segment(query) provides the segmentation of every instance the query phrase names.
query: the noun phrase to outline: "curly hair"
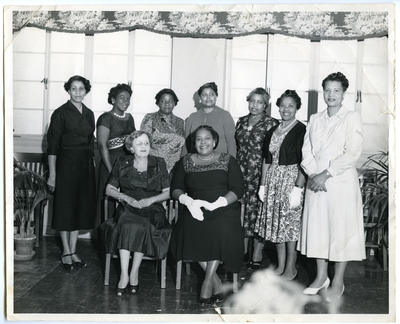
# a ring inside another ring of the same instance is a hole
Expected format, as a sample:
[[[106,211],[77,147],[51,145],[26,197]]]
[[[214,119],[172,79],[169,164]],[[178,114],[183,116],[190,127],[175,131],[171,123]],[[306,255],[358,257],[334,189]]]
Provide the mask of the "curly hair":
[[[128,92],[131,97],[132,93],[132,90],[130,85],[122,83],[123,84],[117,84],[115,87],[111,88],[108,94],[108,102],[109,104],[113,104],[112,102],[112,98],[116,99],[120,92],[124,91]]]
[[[209,82],[204,84],[198,89],[197,93],[199,96],[200,98],[201,96],[201,95],[204,90],[205,89],[209,88],[213,90],[218,98],[218,89],[217,85],[213,82]]]
[[[79,75],[75,75],[75,76],[70,77],[68,81],[64,83],[64,88],[66,92],[70,91],[72,82],[77,81],[83,82],[85,89],[87,95],[89,93],[91,89],[91,85],[89,80]]]
[[[133,141],[143,135],[147,135],[148,139],[149,139],[150,147],[152,146],[152,139],[150,134],[144,131],[140,130],[134,130],[130,135],[129,134],[125,140],[125,147],[130,151],[131,147],[132,149]]]
[[[172,89],[164,88],[157,93],[155,97],[156,101],[156,105],[158,106],[161,99],[164,94],[168,94],[172,96],[174,101],[174,103],[176,106],[179,100],[177,96],[173,90]]]
[[[211,126],[207,125],[201,125],[195,129],[191,134],[192,143],[195,148],[195,146],[197,133],[201,130],[205,130],[210,132],[215,142],[214,150],[217,147],[219,143],[219,135]]]
[[[277,99],[276,104],[279,108],[281,102],[283,98],[288,97],[290,97],[294,99],[296,103],[296,108],[298,111],[301,107],[302,103],[301,104],[301,99],[295,90],[290,90],[288,89]]]
[[[345,75],[344,75],[340,72],[335,72],[337,73],[332,73],[327,76],[322,82],[322,86],[324,90],[325,88],[325,86],[328,81],[337,81],[341,83],[342,84],[343,92],[344,92],[348,89],[349,85],[349,82]]]
[[[246,101],[249,102],[254,94],[261,95],[263,99],[265,105],[267,105],[269,102],[270,96],[267,91],[263,88],[261,87],[257,87],[250,92],[246,98]]]

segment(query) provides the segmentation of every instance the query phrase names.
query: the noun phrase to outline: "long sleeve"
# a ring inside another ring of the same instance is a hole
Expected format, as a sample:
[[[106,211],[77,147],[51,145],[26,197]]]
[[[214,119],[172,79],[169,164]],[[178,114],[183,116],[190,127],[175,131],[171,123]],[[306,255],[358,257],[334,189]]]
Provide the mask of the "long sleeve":
[[[345,121],[346,125],[345,126],[345,140],[343,153],[337,156],[336,159],[332,160],[328,169],[327,169],[329,173],[333,176],[337,175],[343,172],[352,167],[355,167],[357,161],[361,155],[363,146],[363,126],[362,122],[361,117],[358,112],[351,112],[349,116]]]
[[[314,122],[315,118],[316,115],[312,115],[308,124],[306,128],[302,150],[302,159],[301,166],[308,176],[309,175],[310,175],[317,172],[317,167],[312,150],[311,131],[312,126]]]
[[[152,129],[152,121],[151,114],[146,114],[143,119],[140,128],[143,132],[144,131],[149,134],[152,134],[153,130]]]

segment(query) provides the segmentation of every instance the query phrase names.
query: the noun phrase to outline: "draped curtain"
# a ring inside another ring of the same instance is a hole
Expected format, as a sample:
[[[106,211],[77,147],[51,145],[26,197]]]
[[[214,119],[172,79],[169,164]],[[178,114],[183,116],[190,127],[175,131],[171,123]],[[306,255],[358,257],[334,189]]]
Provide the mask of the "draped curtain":
[[[338,40],[363,39],[388,35],[388,12],[294,12],[259,12],[251,13],[242,11],[210,12],[151,11],[13,11],[13,33],[17,32],[26,27],[34,27],[52,31],[89,34],[128,30],[143,29],[158,33],[168,34],[175,37],[214,38],[229,38],[254,34],[280,34],[310,39],[314,41],[325,40]]]

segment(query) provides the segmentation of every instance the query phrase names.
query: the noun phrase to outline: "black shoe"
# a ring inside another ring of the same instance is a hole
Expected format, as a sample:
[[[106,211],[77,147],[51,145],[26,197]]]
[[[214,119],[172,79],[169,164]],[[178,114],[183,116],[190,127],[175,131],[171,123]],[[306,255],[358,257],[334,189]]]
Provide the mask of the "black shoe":
[[[126,294],[127,290],[127,288],[128,284],[125,288],[118,288],[117,286],[117,296],[120,297],[121,297]]]
[[[139,284],[135,285],[133,285],[129,284],[129,291],[131,294],[135,294],[138,293],[139,289]]]
[[[64,254],[66,255],[61,255],[61,262],[64,268],[64,269],[69,270],[73,269],[73,263],[63,263],[62,259],[65,257],[70,256],[72,256],[72,254]]]
[[[252,268],[253,264],[253,261],[251,260],[248,262],[247,262],[246,266],[248,269]]]
[[[212,302],[220,302],[224,301],[224,297],[222,293],[216,293],[218,294],[213,294],[210,299],[211,299]]]
[[[261,266],[262,260],[258,261],[253,261],[251,267],[251,269],[256,270],[260,268]]]
[[[73,261],[73,264],[77,266],[77,267],[81,267],[82,268],[87,266],[87,264],[82,261]],[[71,256],[77,253],[75,252],[71,254]]]
[[[207,306],[212,305],[213,302],[212,302],[211,298],[204,298],[200,297],[199,300],[199,305],[202,306]]]

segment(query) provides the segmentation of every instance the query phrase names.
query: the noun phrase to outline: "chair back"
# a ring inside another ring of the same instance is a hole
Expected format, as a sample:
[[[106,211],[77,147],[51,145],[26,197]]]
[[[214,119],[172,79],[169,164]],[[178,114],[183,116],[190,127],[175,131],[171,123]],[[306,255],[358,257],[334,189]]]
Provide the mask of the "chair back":
[[[47,155],[44,153],[14,153],[13,155],[16,160],[22,165],[28,169],[35,172],[40,175],[45,176],[47,175],[48,169]]]

